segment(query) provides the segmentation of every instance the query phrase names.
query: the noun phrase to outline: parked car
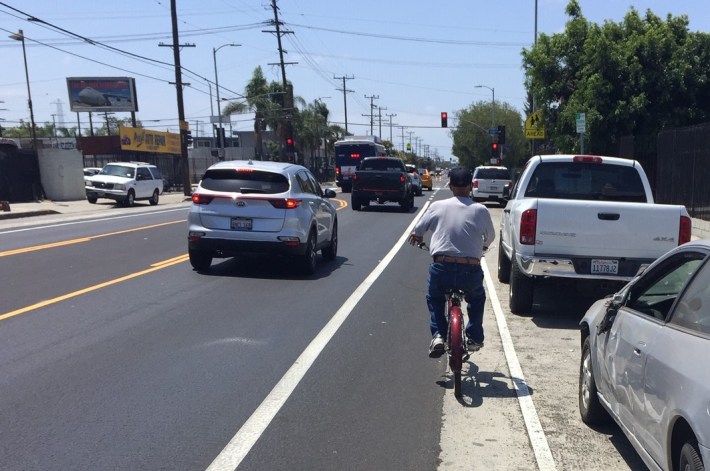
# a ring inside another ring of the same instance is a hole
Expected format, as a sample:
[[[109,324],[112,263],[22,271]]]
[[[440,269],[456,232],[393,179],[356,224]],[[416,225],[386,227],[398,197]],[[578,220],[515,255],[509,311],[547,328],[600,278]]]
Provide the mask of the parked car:
[[[705,363],[710,353],[710,240],[700,240],[687,243],[666,253],[611,298],[600,300],[590,307],[580,324],[582,351],[579,380],[579,406],[582,419],[587,424],[600,423],[614,419],[649,468],[665,470],[698,470],[710,465],[710,416],[707,409],[710,396],[710,370]]]
[[[214,258],[232,257],[242,254],[274,254],[296,257],[307,275],[315,272],[317,263],[317,252],[321,251],[324,260],[334,260],[337,254],[338,238],[338,226],[336,210],[329,200],[337,195],[333,189],[323,189],[309,170],[299,165],[267,161],[240,161],[219,162],[208,168],[192,196],[192,205],[188,214],[188,248],[190,263],[195,270],[202,271],[208,270]]]
[[[411,174],[412,178],[412,183],[414,194],[420,197],[423,193],[422,183],[421,178],[417,170],[416,166],[410,164],[406,164],[407,171]]]
[[[114,162],[104,166],[98,174],[85,178],[85,184],[86,196],[89,203],[95,204],[99,198],[106,198],[114,200],[127,206],[133,206],[136,200],[148,200],[151,205],[158,205],[159,197],[163,190],[163,182],[160,170],[154,165],[142,162]]]
[[[83,169],[83,172],[85,184],[88,180],[88,177],[98,174],[101,170],[101,168],[93,167],[88,167]]]
[[[505,196],[509,194],[512,183],[510,172],[506,167],[498,166],[479,166],[474,169],[473,175],[471,197],[478,202],[494,201],[500,204],[505,204]]]
[[[432,181],[432,177],[427,168],[419,168],[418,171],[422,184],[422,188],[426,188],[430,191],[434,190],[433,189]]]

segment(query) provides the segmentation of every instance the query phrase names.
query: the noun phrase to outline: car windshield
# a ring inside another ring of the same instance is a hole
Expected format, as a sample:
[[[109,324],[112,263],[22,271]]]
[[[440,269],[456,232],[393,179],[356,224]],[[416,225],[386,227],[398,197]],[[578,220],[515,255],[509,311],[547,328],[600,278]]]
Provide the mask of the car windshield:
[[[509,180],[511,179],[509,171],[507,169],[485,168],[481,168],[476,171],[474,178],[487,180],[492,179],[505,180]]]
[[[135,168],[119,165],[114,165],[108,164],[101,170],[100,175],[106,175],[124,177],[129,178],[133,178],[135,174]]]
[[[289,188],[289,181],[283,174],[273,172],[236,169],[213,169],[206,172],[201,182],[202,188],[214,191],[228,192],[251,193],[273,194],[286,192]]]

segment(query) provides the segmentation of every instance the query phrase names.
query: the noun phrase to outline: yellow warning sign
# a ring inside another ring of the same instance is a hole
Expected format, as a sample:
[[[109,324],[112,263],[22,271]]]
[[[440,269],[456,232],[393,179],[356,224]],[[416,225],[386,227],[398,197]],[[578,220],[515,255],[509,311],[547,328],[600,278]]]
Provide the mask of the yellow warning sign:
[[[526,139],[545,139],[545,128],[544,128],[541,114],[539,111],[535,111],[526,119],[525,124],[525,135]]]

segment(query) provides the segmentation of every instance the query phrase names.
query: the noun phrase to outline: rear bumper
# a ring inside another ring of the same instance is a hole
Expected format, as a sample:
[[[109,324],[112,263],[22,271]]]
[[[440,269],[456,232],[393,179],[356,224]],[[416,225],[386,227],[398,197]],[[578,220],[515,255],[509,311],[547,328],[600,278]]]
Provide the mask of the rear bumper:
[[[263,255],[278,255],[297,256],[304,255],[306,251],[306,243],[302,242],[295,245],[289,245],[280,241],[254,241],[240,240],[218,239],[206,238],[205,237],[196,239],[188,238],[188,249],[194,251],[205,251],[210,252],[216,257],[229,257],[246,254]]]
[[[627,259],[619,260],[619,273],[615,275],[609,274],[591,274],[591,263],[592,257],[579,257],[543,256],[539,255],[531,256],[516,254],[516,259],[523,272],[529,276],[551,277],[598,280],[629,281],[654,261],[653,259]],[[593,257],[597,258],[608,259],[614,257]]]

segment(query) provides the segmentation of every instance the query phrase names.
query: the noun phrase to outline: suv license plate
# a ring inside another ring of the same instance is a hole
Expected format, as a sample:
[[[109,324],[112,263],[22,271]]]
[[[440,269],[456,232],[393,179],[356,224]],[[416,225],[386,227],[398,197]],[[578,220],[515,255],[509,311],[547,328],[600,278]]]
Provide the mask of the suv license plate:
[[[591,259],[591,274],[618,274],[618,267],[619,263],[618,260],[611,260],[595,259]]]
[[[252,231],[252,218],[247,218],[237,217],[231,219],[231,229],[241,231]]]

